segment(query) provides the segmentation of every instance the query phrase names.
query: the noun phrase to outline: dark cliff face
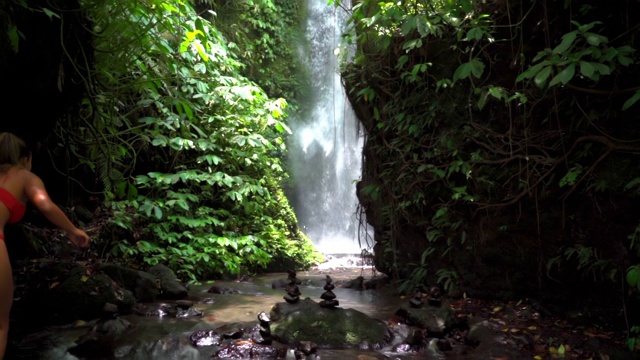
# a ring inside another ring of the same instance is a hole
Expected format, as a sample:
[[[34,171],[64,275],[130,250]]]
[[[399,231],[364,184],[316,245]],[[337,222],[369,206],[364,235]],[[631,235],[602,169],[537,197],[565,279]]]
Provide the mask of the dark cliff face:
[[[522,19],[523,38],[531,39],[522,48],[487,44],[481,60],[485,66],[482,79],[460,82],[447,89],[440,87],[438,79],[451,79],[462,60],[459,50],[462,45],[457,39],[423,37],[424,46],[410,53],[401,45],[407,38],[393,38],[382,54],[371,44],[359,44],[365,61],[345,65],[342,75],[354,110],[367,131],[362,180],[358,185],[358,197],[376,234],[375,262],[377,269],[400,279],[420,278],[418,283],[448,283],[451,293],[503,298],[533,297],[566,307],[595,306],[613,307],[611,296],[621,297],[620,280],[628,266],[638,262],[637,251],[630,243],[638,223],[639,206],[634,193],[624,187],[640,175],[640,171],[633,161],[637,161],[639,126],[630,122],[630,113],[620,111],[623,102],[630,97],[610,93],[607,101],[596,92],[567,88],[547,90],[515,81],[538,52],[547,47],[546,37],[556,46],[571,29],[558,21],[569,15],[561,3],[551,10],[534,6],[528,18]],[[529,101],[523,105],[498,101],[489,94],[479,107],[479,96],[488,84],[514,94],[525,94]],[[415,81],[407,81],[408,75],[395,65],[405,56],[408,70],[415,64],[430,63],[428,70]],[[632,154],[621,150],[627,145],[609,143],[600,132],[634,143]],[[603,76],[597,86],[613,89],[628,83]],[[583,76],[572,81],[577,87],[594,87]],[[597,13],[583,9],[587,15],[578,21],[596,21]],[[494,13],[496,23],[506,20],[499,8]],[[539,23],[545,14],[556,20],[544,26]],[[618,70],[638,74],[638,68],[630,66]],[[374,92],[375,97],[361,95]],[[421,36],[411,33],[408,38]]]
[[[51,189],[67,189],[66,177],[59,174],[51,163],[57,160],[56,167],[65,173],[65,164],[59,161],[63,156],[51,150],[57,145],[51,142],[56,125],[63,117],[76,113],[88,86],[88,72],[93,63],[92,26],[84,16],[77,1],[57,1],[30,1],[28,9],[11,2],[5,2],[0,11],[5,13],[12,21],[5,26],[15,26],[20,35],[16,44],[7,38],[1,40],[2,61],[0,65],[0,83],[4,89],[2,102],[5,114],[0,122],[0,131],[12,132],[24,138],[30,145],[34,153],[34,170],[44,178]],[[82,121],[75,115],[65,121],[65,131],[74,131],[67,126],[74,123],[80,125]],[[62,191],[57,191],[52,194],[56,199],[66,199]],[[92,121],[90,117],[84,121]]]
[[[20,35],[16,45],[5,38],[2,42],[3,62],[0,71],[0,80],[4,87],[3,97],[5,108],[11,109],[13,116],[0,124],[2,130],[11,131],[19,134],[28,140],[39,140],[47,136],[53,130],[55,122],[72,107],[77,105],[85,91],[87,66],[93,63],[93,50],[91,46],[91,26],[83,16],[77,1],[30,1],[28,9],[15,5],[7,4],[3,10],[7,12]],[[15,52],[13,46],[18,46]]]

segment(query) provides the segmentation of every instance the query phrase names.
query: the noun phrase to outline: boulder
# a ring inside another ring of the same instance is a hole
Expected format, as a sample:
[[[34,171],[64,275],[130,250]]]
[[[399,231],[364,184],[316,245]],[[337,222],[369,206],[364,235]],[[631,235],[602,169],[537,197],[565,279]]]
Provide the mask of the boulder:
[[[154,301],[160,290],[160,282],[155,276],[150,273],[114,264],[106,264],[99,267],[100,270],[116,281],[122,286],[134,293],[135,297],[138,302],[150,302]]]
[[[302,341],[312,341],[321,348],[343,348],[358,347],[362,349],[378,349],[390,342],[393,336],[386,324],[363,313],[353,309],[322,307],[316,302],[307,298],[294,304],[284,302],[278,303],[271,309],[271,333],[274,339],[284,344],[296,344]]]
[[[188,295],[188,291],[186,287],[182,285],[173,271],[165,265],[159,264],[152,267],[147,271],[160,280],[161,292],[158,297],[166,299],[185,299]]]
[[[47,301],[61,317],[63,321],[69,321],[77,319],[90,319],[97,318],[102,316],[105,304],[110,303],[116,305],[119,314],[131,314],[135,303],[135,299],[132,292],[117,285],[112,279],[105,275],[100,273],[88,274],[85,268],[79,266],[70,270],[68,276],[61,282],[50,290]]]
[[[428,337],[440,337],[451,329],[455,324],[455,314],[453,309],[452,309],[446,304],[440,307],[428,306],[419,307],[414,307],[409,303],[403,305],[396,311],[396,315],[402,318],[409,325],[415,326],[428,330]]]

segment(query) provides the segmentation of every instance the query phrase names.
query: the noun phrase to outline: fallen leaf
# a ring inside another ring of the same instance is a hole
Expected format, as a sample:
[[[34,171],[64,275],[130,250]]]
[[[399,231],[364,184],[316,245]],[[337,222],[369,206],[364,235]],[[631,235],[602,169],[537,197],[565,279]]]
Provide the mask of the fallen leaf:
[[[57,282],[55,282],[51,284],[49,288],[51,289],[59,285],[61,283]]]
[[[559,355],[562,356],[564,356],[566,351],[565,347],[563,344],[559,346],[557,350]]]

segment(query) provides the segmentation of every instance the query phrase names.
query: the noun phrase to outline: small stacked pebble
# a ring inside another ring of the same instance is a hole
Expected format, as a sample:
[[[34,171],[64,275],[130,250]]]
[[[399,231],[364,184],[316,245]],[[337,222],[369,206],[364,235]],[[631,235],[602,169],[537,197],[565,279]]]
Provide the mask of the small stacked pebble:
[[[442,299],[443,295],[439,287],[435,286],[430,289],[430,292],[428,298],[429,305],[433,306],[438,307],[442,305]]]
[[[422,297],[423,295],[421,291],[419,290],[417,290],[412,298],[409,303],[411,307],[416,308],[421,308],[423,305]]]
[[[254,343],[265,345],[271,345],[273,341],[270,328],[270,319],[268,315],[264,312],[260,312],[258,316],[259,323],[259,327],[258,331],[253,333],[251,338]]]
[[[301,293],[298,287],[298,282],[296,278],[296,272],[292,270],[288,270],[288,278],[289,282],[285,288],[286,294],[283,298],[284,298],[286,302],[291,304],[296,303],[299,301]]]
[[[326,285],[322,288],[326,291],[320,296],[323,300],[319,303],[321,307],[329,308],[333,308],[339,305],[339,301],[336,299],[336,295],[331,291],[336,287],[332,283],[332,278],[328,275],[326,275]]]

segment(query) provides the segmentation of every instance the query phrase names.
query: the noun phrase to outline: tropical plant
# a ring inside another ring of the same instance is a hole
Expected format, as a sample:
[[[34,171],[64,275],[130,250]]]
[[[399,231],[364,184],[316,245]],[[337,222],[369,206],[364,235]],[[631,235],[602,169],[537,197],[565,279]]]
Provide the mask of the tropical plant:
[[[115,243],[107,239],[112,255],[141,260],[149,264],[164,263],[172,267],[182,278],[194,280],[211,275],[264,269],[274,259],[291,259],[292,265],[304,268],[321,257],[306,236],[298,230],[295,216],[281,190],[281,183],[287,176],[280,161],[286,151],[285,138],[290,132],[285,122],[287,102],[284,98],[269,98],[261,87],[241,74],[244,66],[235,46],[208,20],[198,15],[189,1],[99,1],[86,0],[80,3],[94,37],[95,61],[89,63],[89,55],[76,64],[82,66],[87,93],[78,118],[70,116],[56,129],[68,150],[98,174],[106,191],[106,199],[113,209],[113,223],[132,234]]]
[[[615,284],[624,270],[619,265],[620,254],[611,249],[630,249],[626,237],[637,225],[637,219],[626,215],[637,213],[637,186],[640,169],[633,163],[640,151],[637,122],[630,110],[638,106],[637,26],[628,19],[616,15],[637,9],[636,4],[618,13],[603,9],[601,2],[478,2],[469,0],[449,1],[386,1],[362,0],[350,7],[350,29],[345,33],[342,72],[352,102],[367,132],[360,197],[374,226],[385,271],[411,284],[411,280],[435,282],[454,279],[457,286],[471,286],[482,282],[492,267],[509,269],[500,285],[531,293],[557,281],[575,284],[587,280]],[[511,282],[507,274],[518,269],[518,281]],[[339,0],[329,0],[330,4],[345,7]],[[638,262],[636,254],[624,261]],[[454,275],[449,269],[456,269],[463,274]],[[421,257],[432,248],[426,261]]]

